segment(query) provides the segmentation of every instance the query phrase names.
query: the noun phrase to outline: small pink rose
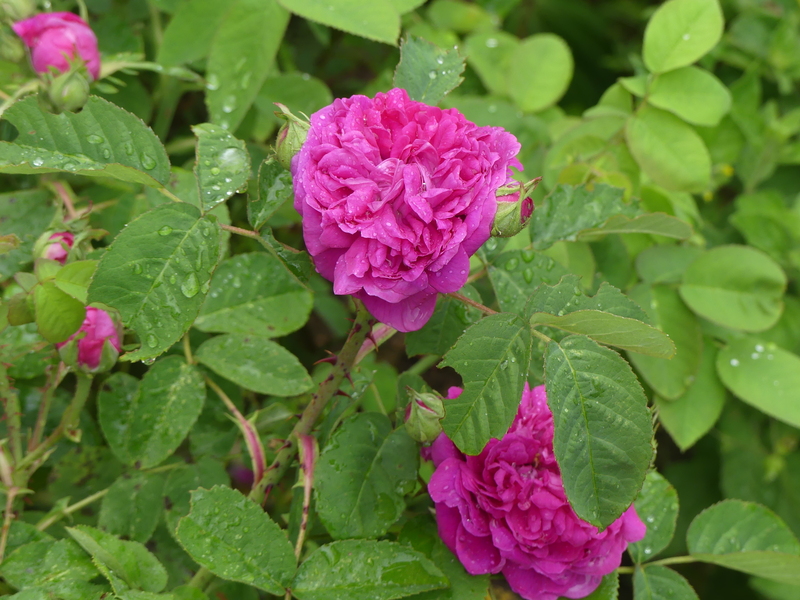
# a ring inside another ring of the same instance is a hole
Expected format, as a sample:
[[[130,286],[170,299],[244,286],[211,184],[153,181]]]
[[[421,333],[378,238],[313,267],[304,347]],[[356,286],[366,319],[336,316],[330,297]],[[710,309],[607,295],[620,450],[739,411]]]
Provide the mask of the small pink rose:
[[[43,257],[51,260],[55,260],[63,265],[66,261],[70,250],[74,243],[74,235],[69,232],[55,232],[49,238],[49,242],[44,250]]]
[[[99,76],[101,63],[96,36],[87,23],[81,17],[69,12],[55,12],[53,13],[42,13],[13,24],[13,29],[31,50],[32,61],[34,70],[39,73],[47,73],[52,66],[62,73],[69,70],[69,62],[77,57],[84,61],[90,74],[95,79]]]
[[[99,368],[104,350],[107,341],[117,353],[121,350],[121,335],[118,326],[107,312],[101,309],[90,306],[86,308],[86,316],[79,330],[64,342],[55,344],[58,350],[75,341],[78,347],[77,358],[77,365],[90,371]]]

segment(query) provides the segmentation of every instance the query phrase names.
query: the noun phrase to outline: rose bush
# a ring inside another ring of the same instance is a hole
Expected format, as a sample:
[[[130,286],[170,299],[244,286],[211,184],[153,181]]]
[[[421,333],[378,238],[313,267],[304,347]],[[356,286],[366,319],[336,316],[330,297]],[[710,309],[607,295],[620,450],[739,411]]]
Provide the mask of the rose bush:
[[[319,274],[333,282],[335,294],[356,296],[381,321],[401,331],[419,330],[433,314],[437,294],[457,291],[465,284],[469,270],[469,258],[489,237],[497,205],[495,192],[512,181],[511,167],[522,168],[516,156],[521,147],[514,136],[498,127],[477,127],[455,109],[445,110],[409,99],[405,90],[394,89],[371,98],[361,96],[339,99],[312,115],[307,139],[292,162],[296,209],[302,214],[304,239]]]
[[[101,63],[96,37],[90,26],[80,17],[70,12],[55,12],[53,13],[42,13],[13,24],[13,30],[31,50],[31,57],[34,70],[39,73],[47,73],[51,66],[63,73],[69,70],[71,61],[77,57],[84,61],[91,76],[96,80],[99,76]]]
[[[492,439],[478,456],[466,456],[442,433],[429,450],[436,469],[429,483],[429,492],[435,503],[439,534],[470,574],[503,573],[512,589],[528,600],[554,600],[559,597],[581,598],[592,592],[604,576],[619,567],[622,554],[628,543],[644,538],[645,528],[632,505],[622,516],[600,533],[594,526],[578,518],[568,503],[553,450],[553,421],[543,385],[530,390],[526,383],[518,412],[507,434],[501,439]],[[451,388],[448,399],[461,394],[460,388]]]

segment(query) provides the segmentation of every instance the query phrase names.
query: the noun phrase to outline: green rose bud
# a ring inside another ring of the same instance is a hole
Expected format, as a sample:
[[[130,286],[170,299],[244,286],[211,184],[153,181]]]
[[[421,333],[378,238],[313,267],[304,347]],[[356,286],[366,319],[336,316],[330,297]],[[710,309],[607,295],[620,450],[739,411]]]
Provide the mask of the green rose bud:
[[[12,21],[18,21],[30,17],[37,9],[35,0],[0,0],[0,16],[8,19]]]
[[[74,112],[82,108],[87,102],[89,95],[89,83],[84,75],[78,70],[71,70],[54,78],[50,83],[48,91],[48,98],[52,106],[57,113],[67,111]]]
[[[278,133],[275,150],[278,161],[282,166],[288,170],[291,168],[291,160],[300,149],[307,137],[310,126],[308,119],[302,119],[291,113],[287,107],[279,103],[275,103],[281,110],[275,113],[279,118],[283,118],[286,122],[281,128]]]
[[[542,178],[538,177],[524,184],[514,181],[509,185],[500,188],[496,191],[497,203],[497,209],[491,231],[492,237],[512,237],[520,232],[527,224],[534,210],[533,200],[529,196],[535,189]]]
[[[409,387],[410,402],[406,409],[405,420],[405,427],[411,438],[421,443],[429,443],[436,439],[442,431],[440,420],[444,417],[445,413],[442,399],[439,395],[432,393],[419,393]]]

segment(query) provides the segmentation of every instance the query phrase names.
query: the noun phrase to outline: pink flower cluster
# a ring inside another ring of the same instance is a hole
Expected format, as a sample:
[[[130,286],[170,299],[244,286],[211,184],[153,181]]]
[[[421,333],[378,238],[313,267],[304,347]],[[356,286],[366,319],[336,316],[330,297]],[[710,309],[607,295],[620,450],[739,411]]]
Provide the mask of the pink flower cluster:
[[[104,310],[90,306],[86,308],[86,316],[79,330],[64,342],[55,344],[59,349],[73,341],[77,336],[83,336],[77,340],[78,349],[77,362],[81,366],[90,370],[97,369],[101,362],[104,346],[107,340],[118,353],[121,349],[120,334],[117,326],[111,316]]]
[[[52,13],[42,13],[13,24],[13,30],[31,50],[31,57],[34,70],[39,73],[47,73],[51,66],[63,73],[69,70],[69,62],[77,57],[84,61],[94,80],[100,75],[101,62],[95,34],[89,26],[81,17],[69,12],[56,12]]]
[[[492,439],[478,456],[464,456],[443,433],[432,445],[431,453],[436,469],[429,483],[429,492],[435,503],[439,534],[470,574],[503,573],[512,589],[527,600],[555,600],[559,597],[583,598],[597,588],[603,575],[613,572],[621,564],[621,556],[628,543],[642,540],[647,530],[632,506],[618,519],[603,531],[577,517],[567,500],[553,450],[553,422],[543,385],[532,390],[526,385],[517,415],[507,434],[500,440]],[[462,390],[452,387],[449,397],[454,397]]]
[[[335,294],[356,296],[381,321],[401,331],[419,330],[433,314],[437,294],[457,291],[466,283],[470,256],[488,239],[497,205],[495,191],[512,181],[510,167],[522,168],[516,156],[521,146],[513,135],[497,127],[477,127],[455,109],[445,110],[409,99],[405,90],[395,88],[372,99],[362,95],[338,100],[312,115],[307,139],[292,162],[296,209],[302,214],[305,243],[319,273],[334,283]]]

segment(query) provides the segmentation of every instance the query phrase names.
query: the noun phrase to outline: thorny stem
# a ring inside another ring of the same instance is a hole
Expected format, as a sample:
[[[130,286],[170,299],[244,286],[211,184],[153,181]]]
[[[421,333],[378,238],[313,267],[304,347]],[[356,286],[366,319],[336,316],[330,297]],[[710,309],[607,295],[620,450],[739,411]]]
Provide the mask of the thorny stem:
[[[356,301],[357,314],[347,340],[338,356],[331,373],[319,386],[288,438],[261,480],[257,482],[247,498],[259,504],[263,504],[269,492],[281,478],[290,465],[297,450],[298,436],[308,434],[327,403],[336,392],[354,364],[357,355],[372,327],[372,318],[361,302]],[[192,578],[188,585],[204,590],[213,579],[215,575],[203,566]]]
[[[64,185],[58,181],[51,181],[50,186],[57,195],[64,205],[67,216],[67,220],[76,220],[79,216],[73,204],[71,195]]]
[[[92,376],[81,373],[76,373],[77,379],[76,391],[71,402],[63,414],[61,421],[55,430],[39,445],[18,462],[16,469],[21,470],[34,464],[41,459],[58,443],[65,433],[76,428],[80,413],[88,397],[92,382]]]
[[[459,300],[461,302],[479,310],[487,315],[499,314],[494,310],[461,294],[457,292],[447,293],[446,295],[455,299]]]
[[[22,459],[21,414],[21,410],[18,395],[12,391],[7,373],[6,366],[0,362],[0,394],[6,415],[7,431],[11,446],[12,456],[16,464]]]
[[[36,447],[41,442],[49,411],[51,406],[54,393],[66,373],[66,368],[64,362],[60,362],[55,368],[51,368],[51,372],[46,385],[47,386],[42,396],[33,433],[28,445],[29,451]]]
[[[36,525],[36,529],[40,531],[44,531],[49,527],[67,516],[102,498],[108,493],[110,488],[106,488],[75,503],[66,507],[62,510],[40,521]]]
[[[281,478],[290,464],[297,450],[297,436],[309,434],[328,401],[338,390],[342,382],[349,374],[358,352],[371,328],[372,318],[361,302],[356,301],[357,314],[348,338],[339,354],[331,372],[313,395],[290,435],[263,477],[251,491],[249,498],[262,505],[270,490]]]
[[[8,539],[11,523],[14,517],[13,506],[14,501],[17,495],[22,490],[14,485],[6,490],[6,502],[4,514],[4,518],[2,528],[2,532],[0,532],[0,561],[3,560]]]
[[[260,240],[260,236],[257,232],[221,223],[220,225],[222,229],[229,231],[229,232],[248,237],[255,239]]]

